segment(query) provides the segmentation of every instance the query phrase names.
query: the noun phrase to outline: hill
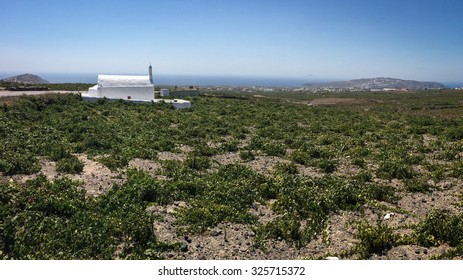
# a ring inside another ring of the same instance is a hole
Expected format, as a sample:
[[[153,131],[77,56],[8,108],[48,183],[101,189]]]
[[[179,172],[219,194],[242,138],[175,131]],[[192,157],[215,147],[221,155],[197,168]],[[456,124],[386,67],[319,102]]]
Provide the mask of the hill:
[[[21,74],[23,75],[19,75],[3,79],[2,80],[2,81],[9,82],[15,82],[29,84],[47,84],[51,83],[49,81],[45,80],[40,77],[36,75],[30,74]]]
[[[434,82],[426,82],[410,80],[406,80],[391,78],[387,78],[379,77],[377,78],[367,78],[357,79],[346,81],[342,81],[323,83],[308,83],[304,84],[305,87],[312,88],[319,88],[342,89],[346,90],[351,89],[374,90],[395,89],[440,89],[447,88],[446,86],[440,83]]]
[[[77,94],[22,96],[14,105],[0,106],[0,148],[0,259],[148,259],[165,258],[170,260],[199,259],[323,259],[329,256],[347,259],[417,260],[422,259],[463,259],[463,216],[462,212],[463,172],[462,156],[463,116],[461,92],[456,90],[433,91],[402,94],[360,93],[324,94],[326,98],[348,99],[354,106],[343,104],[313,108],[307,106],[308,100],[321,96],[290,93],[257,97],[237,91],[228,93],[243,98],[222,98],[227,94],[195,97],[193,110],[177,111],[165,104],[135,104],[126,102],[86,102]],[[372,102],[352,103],[360,98]]]

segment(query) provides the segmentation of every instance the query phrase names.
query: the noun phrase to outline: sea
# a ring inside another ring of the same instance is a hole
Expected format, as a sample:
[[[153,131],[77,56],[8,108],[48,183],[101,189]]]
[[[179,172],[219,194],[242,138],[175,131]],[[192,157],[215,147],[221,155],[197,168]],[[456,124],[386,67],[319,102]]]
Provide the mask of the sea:
[[[195,85],[193,86],[237,86],[246,87],[250,86],[275,87],[300,87],[307,83],[316,83],[331,82],[335,80],[331,79],[326,79],[310,77],[306,78],[274,77],[231,76],[219,76],[191,75],[154,74],[154,85],[177,86]],[[52,83],[81,83],[96,84],[98,75],[97,73],[32,73]],[[440,82],[450,88],[463,88],[463,81],[459,82]],[[25,73],[0,73],[0,79],[6,78]],[[132,74],[135,75],[146,75],[146,73],[141,74]]]
[[[443,82],[443,84],[450,88],[463,88],[463,82]]]
[[[325,80],[309,78],[307,79],[299,78],[277,77],[226,76],[177,75],[159,74],[153,76],[154,82],[155,85],[178,86],[194,85],[195,86],[258,86],[281,87],[301,87],[304,83],[324,82]],[[83,83],[96,84],[97,80],[98,74],[94,73],[32,73],[52,83]],[[24,73],[0,73],[0,79],[6,78]],[[145,74],[132,74],[135,75],[147,75]]]

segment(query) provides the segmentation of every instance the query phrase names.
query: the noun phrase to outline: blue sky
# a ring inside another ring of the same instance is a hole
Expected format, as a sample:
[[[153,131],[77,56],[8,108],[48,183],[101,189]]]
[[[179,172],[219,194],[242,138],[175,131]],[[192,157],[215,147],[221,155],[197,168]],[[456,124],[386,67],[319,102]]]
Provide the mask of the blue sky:
[[[0,72],[30,72],[113,73],[127,74],[144,73],[148,63],[152,62],[155,73],[188,75],[261,76],[300,78],[345,79],[382,76],[409,79],[442,81],[463,81],[463,0],[420,1],[410,0],[313,0],[229,0],[179,0],[149,1],[125,0],[102,1],[94,0],[64,1],[0,0]]]

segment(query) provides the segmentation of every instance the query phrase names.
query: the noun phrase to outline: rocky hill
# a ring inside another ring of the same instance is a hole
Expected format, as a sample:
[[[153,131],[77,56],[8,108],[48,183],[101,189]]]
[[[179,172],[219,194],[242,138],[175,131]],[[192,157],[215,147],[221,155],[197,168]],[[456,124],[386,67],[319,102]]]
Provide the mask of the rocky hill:
[[[23,75],[19,75],[3,79],[2,80],[2,81],[9,82],[15,82],[29,84],[47,84],[51,83],[49,81],[45,80],[40,77],[36,75],[30,74],[21,74]]]
[[[447,88],[446,86],[440,83],[434,82],[426,82],[410,80],[404,80],[392,78],[387,78],[379,77],[377,78],[372,78],[356,79],[347,81],[343,81],[323,83],[310,83],[304,84],[305,87],[310,88],[338,89],[349,90],[354,90],[358,89],[365,90],[373,90],[396,89],[438,89]]]

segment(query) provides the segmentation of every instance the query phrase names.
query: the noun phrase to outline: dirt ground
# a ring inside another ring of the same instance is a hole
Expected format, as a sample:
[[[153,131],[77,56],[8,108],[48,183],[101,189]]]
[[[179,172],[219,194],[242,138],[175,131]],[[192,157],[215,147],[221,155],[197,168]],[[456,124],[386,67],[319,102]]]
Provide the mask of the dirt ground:
[[[315,99],[309,102],[308,106],[320,106],[339,105],[348,105],[363,104],[367,103],[374,102],[373,100],[356,98],[323,98],[319,99]]]
[[[355,239],[356,229],[352,222],[366,219],[372,223],[383,218],[392,211],[384,209],[397,209],[391,217],[383,222],[395,229],[395,233],[410,233],[410,226],[418,221],[435,208],[449,209],[455,212],[461,212],[462,208],[459,202],[459,196],[463,189],[463,183],[459,180],[444,182],[441,190],[428,193],[399,193],[401,198],[396,205],[385,205],[375,208],[365,205],[364,213],[345,211],[330,215],[328,227],[318,237],[302,248],[298,248],[294,245],[283,240],[271,240],[261,249],[257,249],[254,245],[256,233],[254,228],[249,225],[226,223],[220,224],[202,234],[186,235],[178,235],[175,226],[175,210],[179,207],[186,206],[185,202],[178,201],[170,205],[150,207],[146,210],[158,217],[153,225],[157,236],[161,241],[178,242],[183,244],[180,251],[164,253],[165,259],[302,259],[312,259],[332,257],[344,258],[347,252],[355,247],[359,241]],[[82,181],[82,187],[86,190],[88,195],[96,196],[106,191],[114,184],[121,184],[125,181],[124,170],[114,172],[83,154],[79,154],[78,157],[85,165],[83,173],[75,175],[64,175],[57,172],[55,163],[44,159],[40,161],[42,167],[41,172],[51,180],[63,176]],[[393,248],[383,255],[373,255],[370,259],[403,259],[410,260],[427,259],[445,252],[450,248],[444,244],[434,248],[427,248],[416,246],[399,246]],[[288,161],[277,157],[257,156],[253,161],[242,161],[236,153],[228,153],[214,156],[212,160],[219,164],[239,163],[247,165],[263,175],[269,175],[276,164]],[[158,161],[135,159],[130,162],[128,168],[134,168],[147,171],[150,175],[162,180],[168,179],[160,174],[161,161],[171,159],[185,160],[188,147],[183,147],[180,153],[163,152],[158,155]],[[270,209],[272,200],[266,205],[255,203],[250,210],[261,222],[265,223],[277,217]],[[346,160],[341,162],[337,172],[341,175],[354,175],[359,171]],[[299,173],[308,176],[321,176],[324,174],[319,170],[298,165]],[[37,175],[22,176],[18,174],[4,179],[12,179],[23,182]],[[397,185],[397,181],[391,180],[388,184]]]

